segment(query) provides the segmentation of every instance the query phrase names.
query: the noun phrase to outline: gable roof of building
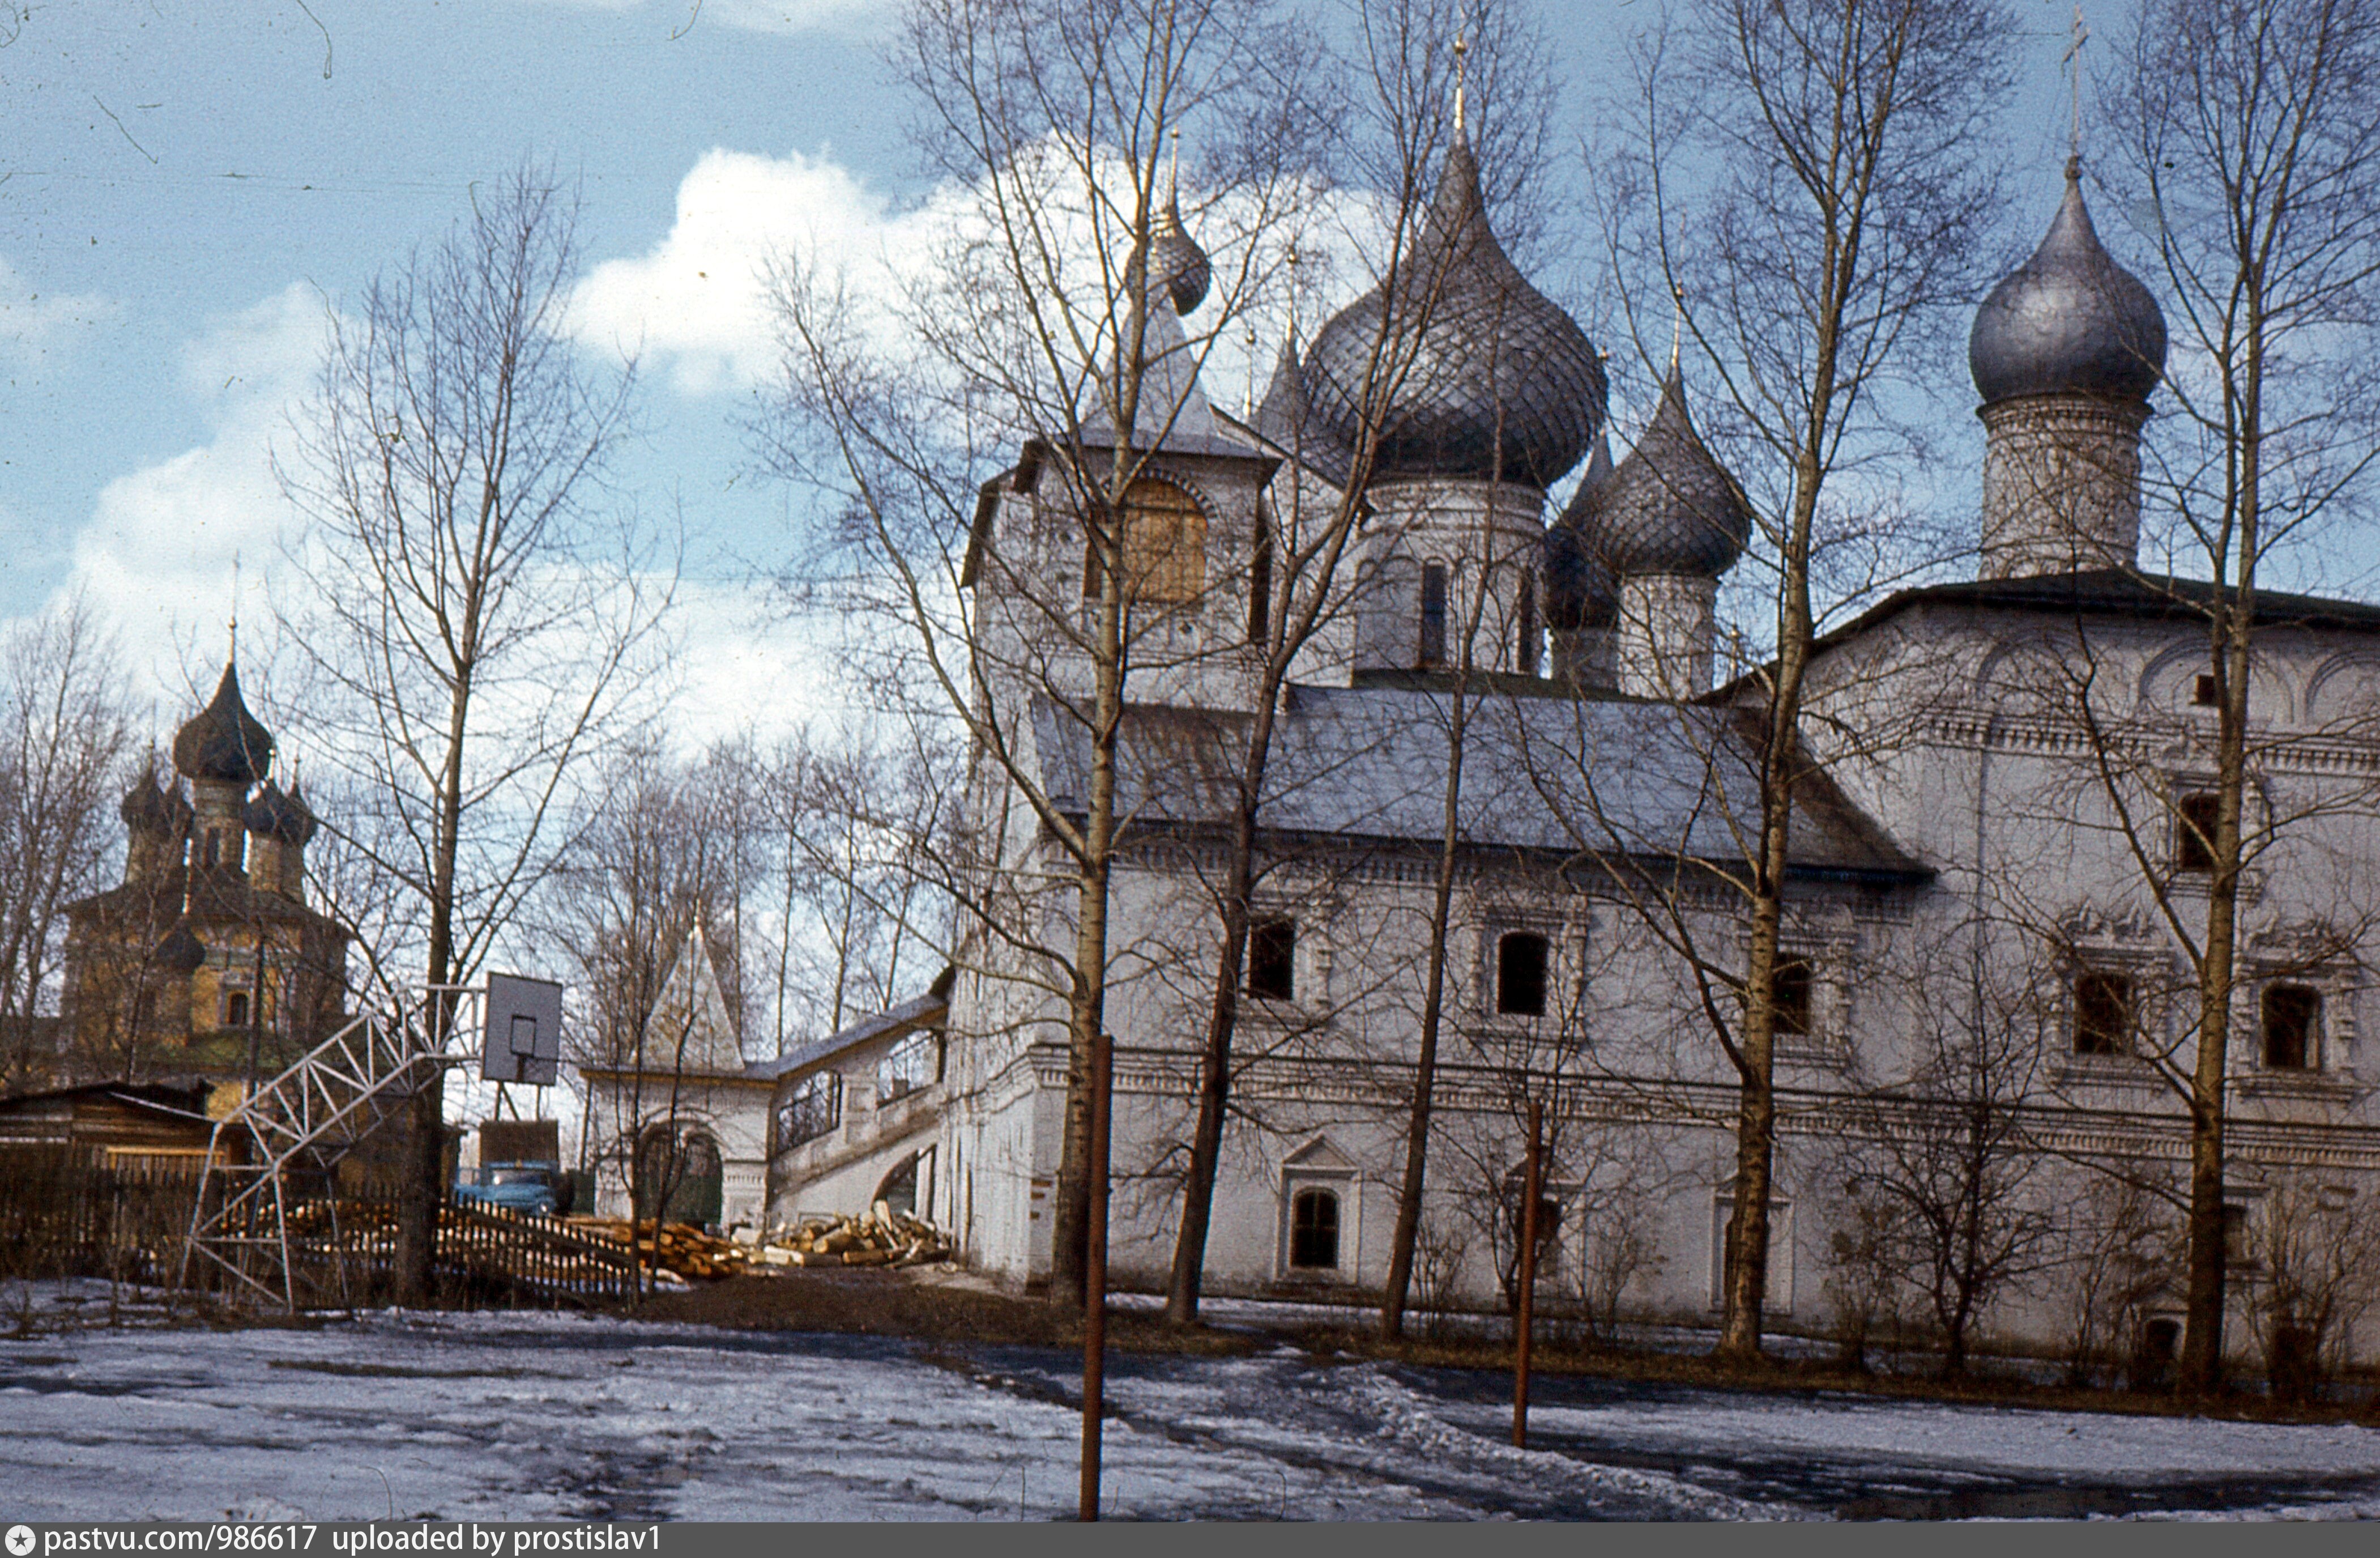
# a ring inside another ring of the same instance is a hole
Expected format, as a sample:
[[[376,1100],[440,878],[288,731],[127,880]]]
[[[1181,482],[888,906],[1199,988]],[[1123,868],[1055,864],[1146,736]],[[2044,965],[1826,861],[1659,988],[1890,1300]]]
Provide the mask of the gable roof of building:
[[[1575,698],[1553,684],[1500,677],[1512,686],[1472,696],[1464,749],[1462,825],[1469,845],[1584,860],[1664,858],[1740,862],[1757,817],[1757,745],[1744,712],[1721,706]],[[1433,686],[1292,687],[1275,733],[1261,821],[1275,833],[1384,843],[1432,843],[1439,839],[1451,742],[1452,692]],[[1246,715],[1138,704],[1126,710],[1121,736],[1118,807],[1127,827],[1206,827],[1225,822],[1233,805]],[[1931,875],[1811,764],[1797,804],[1788,852],[1796,874],[1909,882]],[[1091,758],[1087,726],[1044,697],[1034,707],[1042,783],[1063,810],[1083,810]]]

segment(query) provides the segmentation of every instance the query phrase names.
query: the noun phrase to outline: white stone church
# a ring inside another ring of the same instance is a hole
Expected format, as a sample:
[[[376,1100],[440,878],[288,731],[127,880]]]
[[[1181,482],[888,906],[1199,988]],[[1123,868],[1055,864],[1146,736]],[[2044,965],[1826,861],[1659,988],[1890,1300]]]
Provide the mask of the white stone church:
[[[1521,276],[1490,233],[1470,151],[1458,140],[1404,273],[1442,278],[1440,303],[1395,395],[1337,604],[1286,689],[1267,783],[1260,877],[1206,1277],[1208,1293],[1362,1298],[1386,1277],[1449,774],[1462,722],[1459,849],[1418,1299],[1499,1308],[1509,1292],[1523,1096],[1548,1106],[1550,1237],[1539,1302],[1611,1318],[1707,1322],[1732,1172],[1734,1077],[1718,1041],[1746,944],[1737,877],[1758,817],[1750,685],[1716,686],[1718,586],[1753,531],[1742,492],[1696,435],[1677,368],[1633,450],[1608,454],[1603,367],[1579,326]],[[2165,1349],[2176,1322],[2192,978],[2181,938],[2203,932],[2212,701],[2205,585],[2160,575],[2141,559],[2140,446],[2167,351],[2159,304],[2100,244],[2072,172],[2046,239],[1978,310],[1970,347],[1985,450],[1975,579],[1900,590],[1823,638],[1809,683],[1809,768],[1791,831],[1771,1310],[1775,1326],[1819,1333],[1882,1309],[1925,1321],[1917,1287],[1875,1281],[1876,1228],[1910,1238],[1906,1187],[1936,1187],[1989,1119],[1980,1170],[2005,1267],[1976,1322],[1983,1337],[2065,1348],[2088,1310],[2104,1349]],[[1271,583],[1269,525],[1339,497],[1384,298],[1372,293],[1285,355],[1258,411],[1234,420],[1208,404],[1172,310],[1156,308],[1157,364],[1129,446],[1148,456],[1125,542],[1155,549],[1135,571],[1108,1017],[1116,1046],[1112,1260],[1119,1283],[1161,1290],[1171,1259],[1212,978],[1225,803],[1252,709],[1246,640]],[[2266,593],[2252,685],[2252,840],[2230,1053],[2230,1181],[2239,1205],[2233,1344],[2252,1347],[2261,1272],[2305,1227],[2359,1238],[2380,1218],[2380,1058],[2362,1039],[2380,933],[2380,607]],[[847,1182],[911,1175],[918,1209],[953,1230],[978,1268],[1026,1282],[1045,1272],[1065,1090],[1066,1009],[1032,946],[1072,947],[1070,866],[995,765],[978,763],[973,793],[1005,923],[961,949],[934,1079],[905,1078],[882,1137],[860,1085],[800,1140],[773,1143],[771,1211],[814,1207],[806,1164],[832,1158]],[[1089,664],[1047,625],[1086,590],[1084,534],[1042,446],[985,487],[965,574],[999,672],[979,691],[1047,793],[1083,807],[1089,738],[1062,700],[1090,690]],[[1181,312],[1201,300],[1206,262],[1173,226],[1153,259]],[[1548,493],[1584,466],[1573,497],[1554,514]]]

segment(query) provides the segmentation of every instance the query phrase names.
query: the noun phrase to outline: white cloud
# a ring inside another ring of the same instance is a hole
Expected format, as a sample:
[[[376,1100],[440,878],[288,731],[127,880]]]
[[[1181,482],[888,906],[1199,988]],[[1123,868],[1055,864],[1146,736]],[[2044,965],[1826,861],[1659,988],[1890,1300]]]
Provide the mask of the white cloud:
[[[308,387],[322,349],[325,320],[316,293],[297,284],[224,321],[185,348],[180,370],[184,386],[207,411],[212,432],[207,443],[111,481],[100,493],[91,520],[75,540],[68,590],[81,590],[115,622],[136,671],[171,698],[184,682],[183,651],[196,648],[196,676],[209,676],[216,655],[215,639],[231,608],[235,556],[245,564],[240,614],[260,627],[265,618],[262,578],[277,558],[277,542],[290,512],[271,471],[271,446],[287,437],[286,409]]]
[[[60,343],[73,331],[103,319],[117,311],[115,301],[98,295],[44,292],[4,257],[0,257],[0,365],[19,364],[30,367]]]
[[[837,163],[795,152],[783,160],[716,149],[705,153],[681,183],[672,232],[648,255],[597,265],[581,285],[574,300],[573,328],[583,344],[625,352],[641,352],[667,369],[677,389],[694,396],[754,383],[768,373],[775,350],[764,293],[763,272],[771,258],[792,250],[834,268],[879,272],[888,257],[919,237],[917,217],[895,216],[886,200]]]
[[[774,157],[715,148],[702,155],[680,184],[673,229],[651,251],[595,266],[574,297],[572,330],[585,346],[640,356],[683,395],[701,396],[747,387],[770,376],[779,347],[763,274],[773,261],[796,256],[808,274],[842,291],[855,307],[854,319],[871,330],[902,334],[904,317],[954,284],[945,267],[959,238],[991,228],[988,201],[962,185],[943,183],[915,204],[900,206],[827,154]],[[1334,308],[1369,283],[1358,247],[1376,243],[1382,227],[1374,203],[1357,192],[1314,196],[1295,238],[1316,293],[1304,305]],[[1287,319],[1281,298],[1220,329],[1203,377],[1210,400],[1233,410],[1269,374]],[[1078,309],[1098,310],[1093,295],[1104,280],[1081,197],[1064,192],[1075,161],[1062,155],[1047,159],[1057,247]],[[1192,219],[1221,268],[1232,265],[1255,213],[1245,200],[1225,199]],[[1213,303],[1188,322],[1193,334],[1217,326]],[[1262,241],[1276,248],[1293,236],[1276,227]],[[1121,204],[1123,164],[1105,158],[1115,169]],[[1259,335],[1252,355],[1245,334],[1252,323]],[[897,338],[879,343],[898,352]]]

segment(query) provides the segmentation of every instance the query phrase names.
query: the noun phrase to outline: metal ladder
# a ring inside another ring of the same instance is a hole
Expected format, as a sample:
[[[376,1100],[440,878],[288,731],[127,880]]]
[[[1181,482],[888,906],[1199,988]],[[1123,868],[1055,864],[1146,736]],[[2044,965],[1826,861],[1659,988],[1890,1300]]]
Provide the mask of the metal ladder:
[[[415,1093],[440,1067],[468,1057],[455,1053],[464,1025],[450,1017],[443,1044],[431,1044],[418,1013],[400,1006],[395,1012],[358,1016],[252,1094],[214,1126],[176,1284],[187,1292],[194,1273],[222,1273],[233,1300],[261,1301],[298,1311],[301,1287],[293,1256],[289,1177],[294,1173],[327,1173],[350,1145],[367,1136]],[[245,1132],[249,1143],[248,1162],[225,1162],[226,1138]]]

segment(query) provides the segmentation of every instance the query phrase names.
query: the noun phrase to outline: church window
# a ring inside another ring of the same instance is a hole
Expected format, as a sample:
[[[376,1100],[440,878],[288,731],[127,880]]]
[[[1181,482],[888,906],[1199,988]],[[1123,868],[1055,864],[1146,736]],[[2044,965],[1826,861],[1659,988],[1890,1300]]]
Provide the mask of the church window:
[[[1808,1038],[1815,1030],[1814,1015],[1815,969],[1809,959],[1785,956],[1777,963],[1773,978],[1774,1033],[1779,1038]]]
[[[1306,1188],[1298,1190],[1293,1199],[1289,1266],[1295,1270],[1335,1270],[1339,1265],[1340,1199],[1337,1192],[1329,1189]]]
[[[1540,1282],[1560,1274],[1563,1207],[1561,1201],[1551,1195],[1541,1195],[1538,1202],[1536,1235],[1536,1273]],[[1522,1169],[1509,1171],[1502,1187],[1500,1210],[1511,1249],[1516,1287],[1518,1254],[1524,1233],[1522,1221],[1524,1199],[1524,1176]]]
[[[2262,996],[2264,1065],[2277,1069],[2306,1069],[2317,1065],[2322,1007],[2321,992],[2305,985],[2278,984],[2267,987]]]
[[[2076,1054],[2109,1056],[2130,1053],[2135,1017],[2133,981],[2125,975],[2101,970],[2080,973],[2074,984],[2073,1046]]]
[[[1195,499],[1178,485],[1151,477],[1131,482],[1123,502],[1120,546],[1125,583],[1124,598],[1134,602],[1172,603],[1196,601],[1205,589],[1206,520]],[[1087,598],[1099,595],[1105,579],[1096,539],[1087,546],[1084,591]]]
[[[1286,918],[1274,917],[1255,920],[1249,927],[1246,960],[1246,990],[1251,996],[1286,1002],[1295,998],[1295,921]]]
[[[1517,605],[1516,670],[1521,674],[1533,676],[1538,674],[1541,662],[1541,648],[1536,606],[1536,578],[1534,570],[1523,570]]]
[[[2219,797],[2208,792],[2194,792],[2181,796],[2177,807],[2174,860],[2176,869],[2187,871],[2211,870],[2216,865],[2214,842],[2216,831]]]
[[[244,1028],[249,1026],[251,1006],[249,996],[245,992],[235,992],[227,995],[225,1002],[225,1025],[229,1028]]]
[[[1498,944],[1497,1010],[1503,1014],[1536,1016],[1544,1015],[1546,1008],[1549,951],[1549,943],[1544,935],[1527,931],[1513,931],[1500,937]]]
[[[1260,505],[1257,517],[1250,570],[1247,630],[1249,642],[1261,645],[1268,641],[1272,585],[1273,542],[1269,515]]]
[[[1448,570],[1443,564],[1431,563],[1424,565],[1421,579],[1419,640],[1416,661],[1421,667],[1427,668],[1444,664],[1447,654]]]

